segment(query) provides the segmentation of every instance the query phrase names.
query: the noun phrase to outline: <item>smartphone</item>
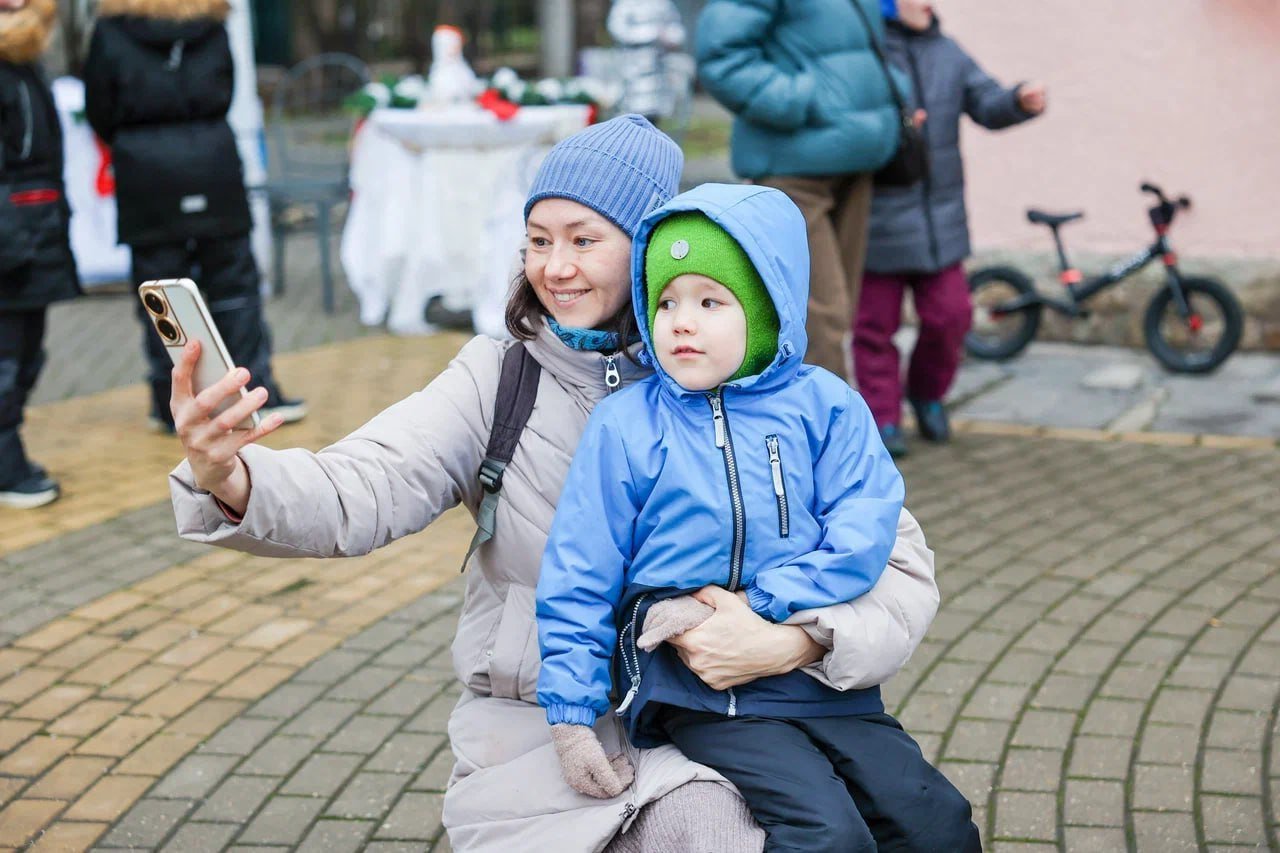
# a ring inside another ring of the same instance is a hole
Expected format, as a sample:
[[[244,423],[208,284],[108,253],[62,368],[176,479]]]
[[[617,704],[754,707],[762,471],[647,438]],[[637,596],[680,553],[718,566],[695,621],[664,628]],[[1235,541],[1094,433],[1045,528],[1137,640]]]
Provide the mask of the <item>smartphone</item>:
[[[208,309],[195,283],[189,279],[170,279],[143,282],[138,289],[139,296],[154,327],[174,364],[180,362],[187,341],[198,340],[201,344],[201,352],[193,376],[193,392],[197,394],[219,381],[235,367]],[[255,412],[234,427],[238,429],[252,429],[260,424],[259,414]],[[214,414],[222,412],[237,401],[231,396],[216,407]],[[242,398],[249,393],[243,386],[239,393]]]

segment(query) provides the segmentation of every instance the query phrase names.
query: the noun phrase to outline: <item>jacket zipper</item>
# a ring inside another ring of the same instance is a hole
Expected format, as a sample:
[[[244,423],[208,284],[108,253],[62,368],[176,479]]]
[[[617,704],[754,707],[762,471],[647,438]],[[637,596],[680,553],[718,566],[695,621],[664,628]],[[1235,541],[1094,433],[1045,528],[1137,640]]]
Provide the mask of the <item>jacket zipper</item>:
[[[169,70],[177,70],[181,67],[185,46],[185,39],[179,39],[173,43],[168,60],[166,65]]]
[[[789,538],[789,514],[788,501],[780,456],[780,443],[777,434],[767,435],[765,440],[769,458],[773,487],[777,503],[778,513],[779,535],[783,538]]]
[[[34,126],[33,111],[30,92],[26,82],[21,80],[20,87],[23,115],[25,124],[22,148],[19,159],[26,160],[30,158],[33,142]]]
[[[923,210],[929,242],[930,257],[934,268],[937,268],[939,255],[931,205],[931,180],[930,175],[927,171],[921,182],[921,190],[923,197]],[[919,108],[928,111],[924,97],[924,93],[915,54],[909,44],[905,47],[912,80],[919,97]]]
[[[616,713],[620,715],[628,709],[634,700],[641,682],[641,677],[636,640],[636,624],[641,606],[648,593],[638,596],[633,605],[631,615],[628,623],[619,636],[619,648],[622,659],[624,672],[629,678],[630,686],[623,700],[616,709]],[[630,633],[630,643],[626,640]]]
[[[722,452],[728,480],[734,524],[731,556],[730,573],[727,588],[732,593],[740,587],[742,565],[744,560],[745,544],[745,514],[732,438],[722,400],[723,390],[716,393],[708,393],[707,397],[712,410],[716,445]]]
[[[620,372],[617,366],[617,354],[603,356],[604,360],[605,382],[607,393],[612,394],[621,384],[621,377]]]
[[[715,393],[708,393],[707,397],[712,410],[716,446],[722,450],[730,494],[734,525],[728,590],[732,592],[739,589],[745,550],[745,515],[731,433],[723,405],[723,389]],[[733,688],[728,688],[728,698],[727,715],[733,717],[737,712],[737,698]]]

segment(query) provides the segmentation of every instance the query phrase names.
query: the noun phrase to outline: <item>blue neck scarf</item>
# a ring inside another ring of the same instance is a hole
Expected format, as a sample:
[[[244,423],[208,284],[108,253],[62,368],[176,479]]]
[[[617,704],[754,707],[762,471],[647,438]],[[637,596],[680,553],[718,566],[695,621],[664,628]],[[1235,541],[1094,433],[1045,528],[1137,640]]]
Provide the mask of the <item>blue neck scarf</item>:
[[[618,335],[613,332],[591,329],[561,326],[549,314],[546,318],[549,327],[565,345],[575,350],[605,353],[614,353],[623,348],[619,344]]]

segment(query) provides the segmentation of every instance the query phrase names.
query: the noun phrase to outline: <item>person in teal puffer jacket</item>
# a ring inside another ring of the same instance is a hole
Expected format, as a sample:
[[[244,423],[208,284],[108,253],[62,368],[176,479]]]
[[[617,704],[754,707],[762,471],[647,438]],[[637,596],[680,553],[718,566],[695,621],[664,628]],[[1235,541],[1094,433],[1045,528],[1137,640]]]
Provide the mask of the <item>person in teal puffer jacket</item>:
[[[632,248],[633,307],[654,375],[601,401],[588,423],[557,506],[537,586],[537,612],[542,661],[538,689],[567,782],[582,794],[615,797],[633,772],[624,755],[607,756],[591,728],[609,709],[612,684],[625,694],[617,708],[633,746],[675,745],[691,759],[715,769],[735,784],[767,834],[765,851],[977,850],[969,805],[885,711],[878,687],[842,691],[805,671],[761,678],[723,691],[710,688],[687,668],[667,640],[711,616],[703,587],[714,584],[737,594],[759,615],[776,623],[804,621],[806,610],[856,598],[876,584],[894,540],[905,489],[864,402],[846,383],[821,368],[803,365],[808,268],[804,217],[782,192],[764,187],[707,185],[673,199],[642,222]]]
[[[857,303],[866,245],[872,190],[871,174],[890,160],[899,142],[899,114],[871,40],[883,38],[883,17],[894,5],[885,0],[710,0],[699,17],[694,41],[699,74],[703,87],[735,115],[732,139],[732,165],[738,176],[783,190],[805,214],[812,265],[809,302],[809,362],[848,379],[845,341]],[[895,80],[903,94],[909,93],[909,80],[895,72]]]

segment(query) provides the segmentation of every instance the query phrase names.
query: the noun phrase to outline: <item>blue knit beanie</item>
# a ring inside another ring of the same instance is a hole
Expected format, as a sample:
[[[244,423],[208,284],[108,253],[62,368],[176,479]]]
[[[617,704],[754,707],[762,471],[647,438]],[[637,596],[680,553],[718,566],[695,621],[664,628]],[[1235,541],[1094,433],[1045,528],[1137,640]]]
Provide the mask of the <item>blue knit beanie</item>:
[[[627,114],[590,127],[562,141],[552,148],[535,177],[524,210],[526,222],[533,206],[544,198],[565,198],[583,204],[610,220],[632,238],[644,216],[666,202],[677,193],[683,165],[683,153],[673,140],[640,115]]]

